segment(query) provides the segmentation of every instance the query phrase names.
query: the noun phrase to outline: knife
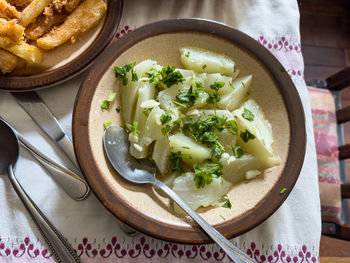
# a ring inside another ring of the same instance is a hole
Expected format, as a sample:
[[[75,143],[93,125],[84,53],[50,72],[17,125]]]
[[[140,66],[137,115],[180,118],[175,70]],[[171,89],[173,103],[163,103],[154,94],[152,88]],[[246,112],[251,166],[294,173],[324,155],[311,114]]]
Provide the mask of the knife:
[[[76,172],[83,178],[76,159],[73,145],[71,141],[55,117],[45,103],[41,99],[37,93],[33,91],[29,92],[22,93],[18,92],[13,92],[11,93],[19,104],[37,124],[56,144],[65,154],[77,170]]]

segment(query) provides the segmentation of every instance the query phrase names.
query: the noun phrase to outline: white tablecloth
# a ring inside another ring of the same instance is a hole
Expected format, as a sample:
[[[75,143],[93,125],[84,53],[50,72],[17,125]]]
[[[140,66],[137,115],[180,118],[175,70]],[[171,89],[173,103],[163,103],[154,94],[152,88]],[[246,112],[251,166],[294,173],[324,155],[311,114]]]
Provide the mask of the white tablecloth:
[[[247,233],[231,240],[259,262],[318,262],[319,246],[321,226],[316,157],[309,99],[303,77],[303,60],[300,48],[299,15],[297,1],[291,0],[179,1],[157,1],[127,0],[124,5],[123,17],[117,37],[121,37],[137,27],[146,23],[166,18],[185,17],[202,17],[223,22],[236,28],[250,35],[272,52],[281,62],[289,73],[297,88],[302,100],[306,116],[307,142],[305,162],[295,187],[286,201],[268,220]],[[108,212],[92,193],[85,201],[77,202],[68,197],[33,159],[27,152],[22,151],[16,169],[16,175],[27,192],[47,216],[68,239],[84,262],[230,262],[227,256],[214,244],[198,246],[176,244],[159,240],[141,234],[130,238],[121,231],[116,218]],[[6,175],[1,175],[0,180],[0,262],[50,262],[54,261],[43,238],[15,193]],[[8,93],[0,92],[0,114],[38,148],[61,163],[66,163],[65,157],[59,154],[46,136]],[[74,100],[82,77],[78,76],[66,83],[49,89],[39,91],[39,94],[56,116],[66,131],[71,135],[71,122]]]

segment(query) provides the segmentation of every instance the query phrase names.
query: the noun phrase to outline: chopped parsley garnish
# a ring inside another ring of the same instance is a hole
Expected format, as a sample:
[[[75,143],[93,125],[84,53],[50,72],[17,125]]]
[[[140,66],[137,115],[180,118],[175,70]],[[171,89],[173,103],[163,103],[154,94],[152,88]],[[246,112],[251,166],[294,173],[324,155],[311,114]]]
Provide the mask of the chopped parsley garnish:
[[[183,172],[183,167],[182,158],[183,156],[180,151],[176,153],[172,152],[171,151],[169,158],[169,165],[172,172],[177,171],[181,173]]]
[[[221,81],[216,82],[218,81],[215,82],[210,85],[210,88],[214,90],[214,91],[218,91],[219,89],[225,86],[225,83]]]
[[[187,58],[190,56],[190,52],[189,51],[185,54],[185,58],[186,56]]]
[[[227,195],[226,194],[224,195],[219,199],[225,202],[222,206],[222,207],[226,208],[230,208],[228,209],[232,208],[232,205]]]
[[[232,204],[231,204],[230,200],[227,200],[222,206],[222,207],[231,209],[232,208]]]
[[[203,71],[207,66],[205,63],[202,67]]]
[[[116,77],[121,78],[122,78],[123,82],[123,85],[127,85],[128,83],[127,73],[131,71],[133,71],[133,67],[135,66],[135,62],[130,64],[125,64],[125,65],[118,67],[120,66],[116,66],[114,67],[115,75]],[[135,79],[135,76],[132,76],[132,79]],[[133,74],[137,77],[136,73]]]
[[[219,100],[220,102],[220,96],[217,91],[225,85],[225,83],[220,81],[219,82],[215,82],[210,85],[210,88],[214,91],[208,94],[207,102],[212,104],[216,104]]]
[[[232,145],[233,156],[238,159],[243,155],[243,151],[241,147],[239,146]]]
[[[132,77],[132,81],[134,82],[138,81],[138,76],[134,71],[132,68],[131,73]]]
[[[182,119],[183,124],[182,128],[182,132],[187,136],[194,138],[196,142],[204,144],[210,148],[214,157],[220,158],[224,151],[224,147],[218,142],[218,131],[221,131],[225,129],[229,130],[232,134],[237,134],[237,126],[234,120],[227,120],[227,118],[222,118],[216,115],[210,116],[206,119],[199,118],[195,117],[190,117]]]
[[[254,115],[249,109],[245,108],[244,107],[244,112],[242,113],[242,117],[251,122],[252,121],[254,120]]]
[[[283,188],[280,192],[280,194],[284,194],[286,192],[287,188]]]
[[[234,90],[236,88],[234,87],[232,82],[229,82],[229,86]]]
[[[116,99],[117,93],[113,92],[110,92],[108,97],[107,100],[104,100],[101,105],[101,108],[104,109],[109,109],[110,105],[110,103],[111,103]]]
[[[148,117],[153,108],[144,108],[143,111],[142,111],[145,116]]]
[[[194,178],[197,188],[202,188],[206,185],[209,185],[212,181],[214,176],[216,178],[222,175],[222,164],[209,161],[206,162],[200,165],[196,165],[194,168],[195,170],[195,174]]]
[[[163,125],[167,123],[172,120],[172,116],[170,112],[168,111],[166,112],[160,116],[160,120],[162,124]]]
[[[179,89],[176,95],[176,103],[173,101],[176,104],[183,107],[188,108],[192,107],[195,103],[196,100],[199,96],[199,92],[204,89],[203,88],[202,84],[199,82],[197,82],[193,81],[191,87],[188,89]]]
[[[117,105],[116,110],[118,113],[121,111],[121,107],[119,106],[118,107]]]
[[[126,123],[125,126],[126,131],[129,133],[135,134],[135,135],[140,133],[140,131],[138,129],[138,123],[137,121],[133,121],[133,123],[132,124]]]
[[[172,123],[172,125],[167,125],[161,129],[161,130],[164,135],[169,135],[167,134],[172,133],[178,131],[180,129],[181,121],[180,119],[177,120]]]
[[[146,75],[150,78],[149,82],[155,85],[155,87],[158,92],[168,87],[168,88],[175,84],[178,84],[184,82],[185,80],[183,76],[179,71],[175,71],[175,67],[167,65],[168,66],[164,67],[159,71],[155,69],[149,70],[151,71],[146,72]]]
[[[245,132],[241,132],[240,135],[240,136],[245,143],[246,143],[250,140],[255,139],[256,136],[250,132],[250,131],[246,129]]]
[[[180,147],[186,149],[190,149],[190,147],[184,146]]]
[[[104,129],[106,129],[113,124],[109,121],[108,122],[104,122],[103,125]]]
[[[224,220],[226,220],[226,218],[224,216],[220,215],[219,216]]]

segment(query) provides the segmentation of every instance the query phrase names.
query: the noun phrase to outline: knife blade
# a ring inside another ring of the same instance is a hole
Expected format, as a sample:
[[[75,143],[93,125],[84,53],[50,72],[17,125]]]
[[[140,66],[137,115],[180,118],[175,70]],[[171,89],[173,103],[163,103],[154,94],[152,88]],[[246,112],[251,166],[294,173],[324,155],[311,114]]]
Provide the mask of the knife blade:
[[[19,92],[13,92],[11,93],[15,98],[18,103],[47,135],[50,137],[63,152],[77,169],[77,173],[79,170],[79,174],[81,177],[81,174],[75,155],[73,144],[51,111],[34,90],[30,92],[21,93]]]

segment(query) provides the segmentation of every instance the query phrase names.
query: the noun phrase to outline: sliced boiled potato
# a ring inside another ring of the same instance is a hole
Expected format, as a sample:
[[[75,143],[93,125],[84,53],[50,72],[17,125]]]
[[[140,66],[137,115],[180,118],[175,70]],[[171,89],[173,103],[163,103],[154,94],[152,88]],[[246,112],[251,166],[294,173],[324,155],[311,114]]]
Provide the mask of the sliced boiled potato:
[[[148,145],[143,138],[145,134],[145,130],[147,117],[143,112],[143,107],[142,109],[141,105],[143,102],[154,98],[155,94],[155,90],[154,87],[147,82],[141,82],[138,91],[138,97],[136,106],[135,117],[133,121],[137,121],[138,123],[138,129],[140,133],[138,135],[138,141],[136,142],[131,142],[130,147],[130,151],[131,155],[138,159],[145,158],[149,155],[148,154],[149,147]]]
[[[186,108],[174,102],[176,100],[176,96],[180,89],[190,89],[190,85],[179,86],[181,85],[173,85],[173,86],[167,89],[160,91],[158,95],[158,99],[161,107],[167,110],[175,113],[181,110],[183,111],[187,109]],[[198,108],[202,107],[207,104],[206,99],[208,98],[208,94],[203,91],[200,91],[199,96],[196,100],[194,105],[190,109]]]
[[[262,170],[270,167],[274,164],[272,158],[269,166],[266,162],[261,161],[259,158],[249,154],[244,154],[238,159],[232,156],[223,156],[220,161],[222,162],[223,166],[223,178],[233,184],[236,184],[246,179],[246,172],[253,170]]]
[[[232,145],[236,145],[237,136],[233,134],[229,131],[226,129],[222,130],[224,131],[219,131],[218,134],[218,141],[224,148],[226,153],[227,152],[232,152]]]
[[[206,207],[212,205],[216,205],[222,196],[227,193],[231,186],[232,185],[221,177],[213,177],[213,181],[208,185],[206,185],[202,188],[197,188],[194,179],[194,173],[185,173],[175,179],[173,189],[191,208],[195,210],[200,207]],[[182,214],[183,213],[182,209],[175,205],[174,204],[174,209],[176,213]]]
[[[223,82],[226,84],[221,88],[220,88],[218,92],[221,96],[225,94],[231,93],[233,89],[231,86],[232,84],[232,77],[225,76],[218,73],[215,73],[211,74],[207,74],[207,75],[204,81],[204,86],[207,92],[213,91],[210,89],[210,85],[216,82]]]
[[[162,125],[160,119],[161,115],[165,113],[166,112],[158,107],[152,109],[148,117],[147,118],[145,125],[144,133],[144,137],[143,139],[145,144],[148,145],[154,141],[155,140],[159,140],[166,136],[164,136],[161,131]]]
[[[243,101],[245,97],[247,97],[252,80],[252,75],[249,75],[244,77],[236,79],[232,84],[233,88],[230,92],[222,96],[220,100],[217,104],[218,107],[223,109],[227,109],[231,111],[235,110]]]
[[[154,147],[153,149],[152,158],[154,161],[161,174],[164,175],[168,174],[169,170],[169,162],[170,150],[169,139],[165,136],[163,136],[155,141]]]
[[[177,134],[170,136],[169,135],[169,140],[170,148],[172,152],[180,152],[184,155],[188,155],[191,159],[187,158],[183,158],[183,161],[191,166],[197,163],[200,163],[207,159],[210,159],[212,154],[211,155],[211,150],[205,146],[201,144],[196,143],[194,140],[188,137],[181,133],[177,133]]]
[[[127,75],[129,80],[127,86],[121,86],[119,90],[122,106],[122,116],[125,123],[131,123],[135,110],[135,105],[137,101],[138,91],[141,82],[137,81],[138,82],[131,81],[132,77],[131,76],[131,71]],[[137,74],[139,79],[145,77],[146,77],[146,72],[157,66],[157,62],[150,60],[145,60],[134,66],[134,72]]]
[[[199,73],[213,73],[230,74],[234,71],[234,67],[235,63],[232,59],[225,55],[216,53],[206,50],[194,47],[184,47],[180,48],[181,58],[180,58],[182,63],[186,69],[191,69]]]
[[[265,118],[263,112],[254,100],[250,99],[244,103],[241,107],[233,112],[234,115],[237,121],[238,129],[237,144],[241,146],[244,151],[251,154],[257,156],[261,160],[266,160],[266,163],[269,157],[273,157],[274,155],[272,147],[273,140],[271,125]],[[245,142],[242,138],[242,133],[246,133],[247,130],[256,137]],[[245,109],[249,110],[254,116],[253,120],[250,121],[243,116]],[[278,155],[274,157],[278,160]]]

